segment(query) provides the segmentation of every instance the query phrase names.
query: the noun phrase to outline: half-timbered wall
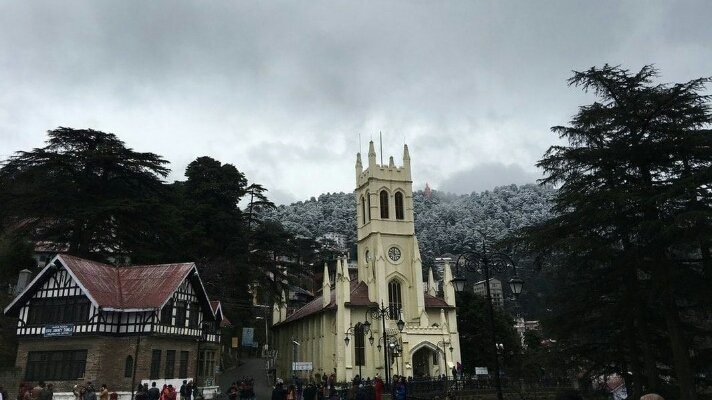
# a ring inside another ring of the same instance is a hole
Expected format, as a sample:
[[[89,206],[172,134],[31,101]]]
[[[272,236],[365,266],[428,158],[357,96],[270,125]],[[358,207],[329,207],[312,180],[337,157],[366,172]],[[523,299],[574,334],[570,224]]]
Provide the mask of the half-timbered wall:
[[[147,310],[130,312],[101,310],[92,303],[79,285],[65,268],[61,266],[20,310],[17,329],[18,336],[43,336],[47,324],[73,324],[73,335],[96,334],[111,334],[115,335],[152,333],[181,336],[190,336],[212,342],[219,342],[219,335],[210,327],[203,323],[203,313],[198,298],[189,277],[182,283],[162,310]]]
[[[74,333],[78,334],[96,332],[96,327],[93,321],[97,319],[98,313],[96,307],[90,303],[87,296],[64,268],[59,268],[44,284],[21,309],[19,314],[17,330],[17,335],[43,335],[46,324],[67,323],[74,324]],[[65,313],[62,307],[74,307],[74,311]],[[61,310],[61,315],[56,314]]]
[[[158,333],[200,337],[202,332],[201,327],[203,318],[203,314],[197,296],[188,277],[179,287],[161,310],[160,319],[155,330]]]

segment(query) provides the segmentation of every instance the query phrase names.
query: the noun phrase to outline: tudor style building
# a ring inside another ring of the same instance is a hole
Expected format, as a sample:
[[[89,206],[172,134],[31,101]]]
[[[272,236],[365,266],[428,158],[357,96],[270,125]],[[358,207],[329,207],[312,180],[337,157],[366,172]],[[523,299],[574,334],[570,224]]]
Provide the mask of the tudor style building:
[[[14,300],[4,311],[6,315],[18,317],[17,334],[19,342],[16,365],[22,372],[25,380],[53,383],[57,392],[70,391],[73,385],[86,380],[105,383],[113,390],[128,391],[141,380],[194,379],[200,385],[210,384],[220,355],[219,330],[222,314],[219,302],[211,305],[194,264],[188,263],[118,267],[61,254],[55,257]]]
[[[443,286],[444,298],[436,297],[434,275],[429,270],[427,291],[423,284],[423,273],[417,238],[415,234],[409,149],[404,146],[403,165],[397,168],[391,156],[388,165],[378,165],[372,141],[369,145],[368,166],[364,171],[359,153],[356,162],[357,277],[352,277],[348,270],[348,259],[339,259],[333,278],[325,265],[321,294],[317,298],[288,316],[286,304],[275,305],[273,316],[275,343],[278,349],[277,376],[288,377],[292,372],[292,361],[307,362],[296,367],[312,366],[311,373],[334,373],[339,381],[350,380],[359,373],[365,377],[377,375],[434,376],[449,374],[452,367],[461,360],[456,315],[454,288],[449,283]],[[382,320],[376,320],[370,310],[383,307],[385,320],[385,333]],[[453,280],[450,266],[446,263],[443,268],[445,283]],[[370,330],[365,336],[358,323],[370,323]],[[385,353],[384,345],[392,346],[400,351]],[[400,319],[403,323],[401,332],[397,324]]]

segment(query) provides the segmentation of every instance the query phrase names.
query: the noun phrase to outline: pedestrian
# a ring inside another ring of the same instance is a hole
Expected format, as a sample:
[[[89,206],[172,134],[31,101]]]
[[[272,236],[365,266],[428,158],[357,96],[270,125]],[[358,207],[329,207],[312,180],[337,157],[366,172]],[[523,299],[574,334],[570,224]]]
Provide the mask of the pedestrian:
[[[186,395],[188,389],[187,380],[183,380],[182,385],[181,385],[179,390],[180,398],[181,400],[185,400],[187,395],[187,393]]]
[[[369,400],[368,394],[366,389],[363,383],[360,383],[358,387],[356,395],[355,400]]]
[[[168,400],[168,385],[164,384],[161,390],[159,400]]]
[[[152,388],[148,390],[147,394],[148,400],[159,400],[161,394],[159,390],[156,386],[156,382],[152,382]]]
[[[347,394],[347,400],[355,400],[358,389],[358,385],[359,385],[356,379],[354,379],[352,383],[352,385]]]
[[[229,400],[237,400],[238,394],[238,390],[236,382],[232,382],[232,383],[229,389],[228,390],[228,394]]]
[[[109,400],[109,392],[106,384],[102,384],[100,390],[99,400]]]
[[[168,400],[177,400],[177,392],[173,386],[171,385],[173,384],[169,384],[168,387]]]
[[[287,388],[286,400],[297,400],[296,392],[296,388],[295,385],[291,384],[293,385],[289,385],[288,390]]]
[[[641,397],[640,400],[664,400],[664,399],[661,395],[654,393],[648,393],[650,394],[646,394]]]
[[[148,400],[147,386],[145,386],[140,383],[137,385],[135,399],[138,400]]]
[[[31,399],[34,400],[39,400],[41,392],[43,391],[45,387],[45,383],[43,381],[39,381],[37,385],[31,389]]]
[[[378,373],[374,379],[375,385],[374,383],[375,400],[380,400],[382,399],[382,395],[385,387],[383,380],[380,378],[380,374],[379,375]]]
[[[86,387],[85,392],[84,400],[97,400],[97,398],[95,390],[91,382],[88,382]]]
[[[304,391],[303,398],[303,400],[317,400],[317,388],[314,384],[314,383],[310,381],[307,385]]]
[[[75,400],[84,400],[85,392],[85,386],[82,382],[73,386],[73,393],[75,397]]]
[[[53,384],[47,384],[45,386],[40,394],[40,400],[52,400],[53,398]]]
[[[397,386],[395,399],[398,400],[406,400],[406,394],[407,394],[405,381],[402,377],[398,382],[398,386]]]
[[[192,400],[193,392],[194,388],[193,387],[193,382],[192,380],[188,382],[186,386],[185,396],[185,400]]]
[[[272,393],[271,400],[286,400],[286,393],[283,387],[283,382],[281,378],[278,378],[275,386],[273,389]]]

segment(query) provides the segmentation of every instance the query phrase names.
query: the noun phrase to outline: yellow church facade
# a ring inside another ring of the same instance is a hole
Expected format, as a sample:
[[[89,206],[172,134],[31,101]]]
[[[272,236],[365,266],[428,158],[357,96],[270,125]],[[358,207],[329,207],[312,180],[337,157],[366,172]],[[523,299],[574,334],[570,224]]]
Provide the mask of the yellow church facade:
[[[278,349],[276,363],[277,377],[287,378],[293,373],[303,377],[317,373],[336,374],[337,381],[351,381],[357,374],[366,377],[400,375],[410,377],[447,375],[461,359],[456,316],[455,291],[451,284],[452,274],[449,264],[444,266],[443,297],[436,297],[436,286],[431,269],[428,273],[428,282],[424,284],[420,253],[414,227],[411,169],[408,147],[404,146],[403,165],[397,168],[391,156],[388,165],[377,165],[374,146],[372,141],[369,145],[368,164],[364,170],[359,152],[356,162],[357,242],[357,275],[350,274],[347,258],[339,259],[332,275],[325,265],[321,293],[312,301],[288,316],[285,304],[275,304],[273,311],[274,346]]]

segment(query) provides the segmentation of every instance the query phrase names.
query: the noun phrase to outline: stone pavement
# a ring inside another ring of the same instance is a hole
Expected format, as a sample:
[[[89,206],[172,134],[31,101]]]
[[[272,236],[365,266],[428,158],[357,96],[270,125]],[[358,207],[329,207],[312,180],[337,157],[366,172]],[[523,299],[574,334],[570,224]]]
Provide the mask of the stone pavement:
[[[238,381],[243,377],[252,377],[254,380],[254,389],[257,400],[268,400],[271,398],[272,386],[267,381],[265,367],[265,360],[261,358],[242,358],[240,366],[225,371],[218,379],[219,386],[222,393],[226,393],[232,382]]]

